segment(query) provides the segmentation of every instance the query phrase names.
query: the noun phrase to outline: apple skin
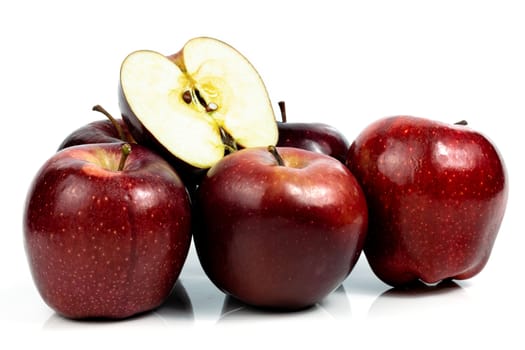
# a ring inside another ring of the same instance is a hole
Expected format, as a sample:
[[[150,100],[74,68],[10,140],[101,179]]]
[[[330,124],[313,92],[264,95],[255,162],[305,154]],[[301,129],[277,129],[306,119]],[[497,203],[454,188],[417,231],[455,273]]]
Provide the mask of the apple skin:
[[[250,148],[228,155],[210,169],[197,191],[197,220],[200,226],[194,233],[194,242],[201,265],[209,278],[222,291],[248,304],[260,307],[292,310],[308,307],[318,302],[339,286],[352,270],[361,252],[366,234],[367,220],[367,208],[365,198],[359,185],[345,165],[328,156],[296,148],[277,148],[286,166],[279,166],[274,156],[265,148]]]
[[[488,260],[505,212],[508,195],[508,184],[506,170],[503,160],[495,146],[483,135],[465,126],[445,124],[427,119],[408,116],[397,116],[381,119],[370,125],[357,137],[350,147],[347,164],[362,186],[369,206],[369,229],[364,249],[364,253],[374,273],[384,282],[393,286],[407,285],[418,280],[430,284],[449,279],[461,280],[471,278],[482,270]]]
[[[121,140],[118,132],[110,120],[97,120],[79,128],[65,138],[58,148],[58,150],[77,145],[100,143],[121,143],[127,140]],[[126,125],[122,119],[116,119],[128,141],[133,139]]]
[[[187,192],[174,170],[160,157],[142,146],[134,145],[122,171],[115,171],[111,165],[119,162],[121,155],[121,143],[72,146],[56,153],[41,167],[29,189],[24,212],[23,224],[25,248],[34,282],[44,301],[59,314],[72,319],[97,318],[120,319],[156,308],[166,299],[178,277],[187,256],[191,240],[190,225],[190,205]]]
[[[277,146],[284,147],[295,147],[331,156],[337,159],[345,164],[350,143],[343,134],[333,126],[322,123],[318,123],[278,122],[279,137]]]

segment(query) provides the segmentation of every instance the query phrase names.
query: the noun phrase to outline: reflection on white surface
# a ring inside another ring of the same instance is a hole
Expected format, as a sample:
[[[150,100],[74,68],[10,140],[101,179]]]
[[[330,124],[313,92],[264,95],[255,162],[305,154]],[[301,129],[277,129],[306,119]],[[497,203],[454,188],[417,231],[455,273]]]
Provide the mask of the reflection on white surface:
[[[468,298],[466,293],[460,285],[453,281],[445,281],[434,286],[428,286],[422,283],[417,284],[404,288],[392,288],[379,295],[372,304],[368,312],[368,317],[393,317],[397,318],[401,317],[411,317],[416,319],[420,316],[431,317],[446,315],[451,309],[456,307],[458,303],[465,307],[468,303]]]
[[[284,321],[292,319],[299,319],[303,320],[310,319],[320,320],[327,319],[343,319],[351,317],[351,309],[347,294],[343,285],[342,285],[321,302],[305,309],[294,311],[282,311],[262,309],[252,307],[230,296],[225,297],[220,316],[217,323],[221,323],[240,321],[276,321],[274,320]]]

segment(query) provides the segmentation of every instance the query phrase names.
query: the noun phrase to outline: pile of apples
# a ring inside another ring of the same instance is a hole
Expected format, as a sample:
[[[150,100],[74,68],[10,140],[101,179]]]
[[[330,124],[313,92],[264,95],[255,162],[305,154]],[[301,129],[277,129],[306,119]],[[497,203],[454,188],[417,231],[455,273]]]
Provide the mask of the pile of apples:
[[[431,285],[447,279],[467,279],[479,273],[488,260],[506,208],[508,185],[504,163],[495,146],[485,137],[462,124],[450,125],[422,118],[399,116],[376,120],[350,144],[342,133],[325,123],[287,123],[283,102],[279,104],[283,121],[277,122],[264,82],[249,61],[230,45],[212,38],[200,37],[188,41],[180,52],[170,56],[147,50],[133,52],[123,60],[120,73],[119,102],[122,119],[115,119],[99,106],[94,107],[109,119],[95,121],[70,134],[37,173],[29,189],[24,214],[24,242],[33,279],[44,301],[56,312],[68,318],[123,318],[157,308],[166,300],[182,270],[192,239],[205,274],[221,291],[254,306],[294,310],[314,305],[334,290],[348,277],[363,251],[376,277],[393,286],[406,286],[418,280]]]

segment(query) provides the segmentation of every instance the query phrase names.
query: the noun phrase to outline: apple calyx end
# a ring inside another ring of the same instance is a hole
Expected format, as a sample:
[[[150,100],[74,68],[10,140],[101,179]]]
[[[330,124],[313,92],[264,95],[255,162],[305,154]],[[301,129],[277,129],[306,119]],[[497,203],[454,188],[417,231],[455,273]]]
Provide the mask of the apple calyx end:
[[[278,151],[276,146],[270,145],[267,148],[267,149],[273,156],[276,159],[278,166],[285,166],[284,160],[283,160]]]
[[[128,157],[132,150],[132,148],[130,144],[128,143],[123,143],[121,147],[121,155],[117,171],[121,171],[124,169],[125,163]]]

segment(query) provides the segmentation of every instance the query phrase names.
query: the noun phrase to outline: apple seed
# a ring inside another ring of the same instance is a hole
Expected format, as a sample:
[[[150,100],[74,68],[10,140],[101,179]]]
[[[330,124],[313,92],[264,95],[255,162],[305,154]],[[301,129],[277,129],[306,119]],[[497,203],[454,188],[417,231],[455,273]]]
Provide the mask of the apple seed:
[[[216,104],[212,102],[211,102],[207,104],[206,108],[206,112],[213,112],[217,110],[218,108],[217,104]]]
[[[188,90],[186,90],[182,95],[182,97],[185,103],[190,104],[192,101],[192,96],[190,95],[192,95],[190,91]]]

